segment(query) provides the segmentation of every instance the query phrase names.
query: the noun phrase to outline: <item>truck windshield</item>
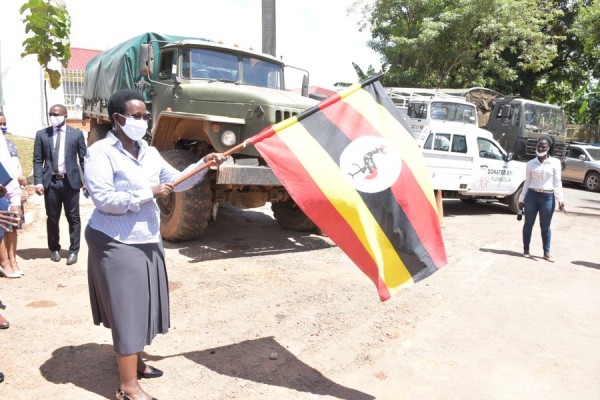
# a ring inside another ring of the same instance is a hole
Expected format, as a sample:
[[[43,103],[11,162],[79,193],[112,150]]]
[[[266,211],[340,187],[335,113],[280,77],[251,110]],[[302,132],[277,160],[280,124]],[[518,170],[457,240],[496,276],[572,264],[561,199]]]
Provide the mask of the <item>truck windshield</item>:
[[[182,66],[182,78],[217,80],[231,82],[237,82],[239,78],[239,65],[237,55],[228,53],[206,49],[192,48],[187,50],[183,53]]]
[[[476,124],[476,117],[475,119],[476,111],[474,105],[468,104],[445,102],[432,102],[431,107],[431,118],[435,120],[456,121],[472,124]]]
[[[547,106],[548,105],[526,103],[524,106],[524,118],[525,128],[533,130],[538,129],[549,131],[562,132],[564,131],[564,121],[563,112],[560,108]]]
[[[252,57],[242,57],[243,73],[243,80],[246,84],[282,90],[283,88],[283,69],[281,65],[264,60]]]

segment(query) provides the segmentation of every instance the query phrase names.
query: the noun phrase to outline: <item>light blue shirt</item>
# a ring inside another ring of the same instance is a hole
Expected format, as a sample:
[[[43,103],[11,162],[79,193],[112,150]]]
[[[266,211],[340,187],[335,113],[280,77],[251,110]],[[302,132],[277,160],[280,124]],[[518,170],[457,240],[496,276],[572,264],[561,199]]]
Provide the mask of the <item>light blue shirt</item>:
[[[204,164],[203,159],[187,167],[184,171],[180,172],[165,161],[155,148],[141,140],[137,142],[140,148],[137,159],[123,149],[121,142],[110,131],[106,137],[89,147],[85,159],[85,181],[86,187],[96,207],[89,221],[89,226],[120,242],[129,244],[148,243],[160,243],[160,212],[151,188],[161,183],[173,182],[191,170]],[[204,169],[175,187],[175,191],[183,191],[190,188],[203,179],[208,169]]]

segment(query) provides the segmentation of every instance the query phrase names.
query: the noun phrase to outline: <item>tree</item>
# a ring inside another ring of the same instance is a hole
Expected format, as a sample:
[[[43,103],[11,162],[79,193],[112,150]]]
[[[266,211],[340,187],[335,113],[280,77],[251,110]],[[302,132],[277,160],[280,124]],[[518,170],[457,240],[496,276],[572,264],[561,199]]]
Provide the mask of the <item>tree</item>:
[[[44,70],[51,87],[55,89],[60,86],[61,72],[48,67],[53,58],[57,60],[66,68],[70,57],[70,28],[71,24],[70,17],[63,1],[59,0],[30,0],[20,8],[20,14],[29,13],[24,15],[25,30],[26,34],[34,34],[24,40],[22,57],[33,54],[37,54],[38,62]]]
[[[536,72],[549,67],[557,52],[557,43],[565,38],[550,29],[563,13],[549,0],[515,0],[511,1],[486,0],[380,0],[362,11],[364,27],[370,26],[373,39],[368,45],[382,55],[389,68],[383,83],[390,86],[453,87],[486,86],[497,90],[497,82],[517,82],[519,70]]]

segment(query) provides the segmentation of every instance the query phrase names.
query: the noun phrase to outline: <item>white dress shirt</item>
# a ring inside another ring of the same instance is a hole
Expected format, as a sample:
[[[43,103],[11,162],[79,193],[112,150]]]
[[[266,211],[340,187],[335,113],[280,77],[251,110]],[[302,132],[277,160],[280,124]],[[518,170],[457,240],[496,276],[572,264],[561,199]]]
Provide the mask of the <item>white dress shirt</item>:
[[[553,191],[557,201],[562,202],[563,200],[563,191],[561,177],[562,169],[560,160],[556,158],[548,156],[541,164],[537,157],[527,162],[526,169],[526,176],[523,188],[518,202],[523,202],[529,189],[549,191]]]

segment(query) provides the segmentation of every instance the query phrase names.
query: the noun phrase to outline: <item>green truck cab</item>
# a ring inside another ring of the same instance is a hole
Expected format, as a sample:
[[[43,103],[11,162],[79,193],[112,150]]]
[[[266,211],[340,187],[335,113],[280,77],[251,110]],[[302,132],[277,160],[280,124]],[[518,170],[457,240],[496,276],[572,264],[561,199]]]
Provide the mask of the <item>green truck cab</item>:
[[[112,127],[107,114],[107,104],[111,94],[120,89],[129,88],[142,92],[150,116],[149,141],[171,165],[180,170],[209,152],[224,152],[252,137],[265,128],[295,115],[316,104],[317,100],[285,91],[284,63],[268,55],[196,38],[169,36],[147,33],[124,42],[100,54],[88,63],[84,83],[84,100],[83,119],[90,119],[90,131],[88,145],[103,138]],[[313,230],[315,226],[296,205],[255,148],[250,145],[233,154],[218,170],[209,171],[208,179],[188,191],[171,194],[168,198],[157,201],[161,212],[161,235],[167,241],[184,241],[196,238],[204,232],[210,219],[216,219],[219,204],[229,203],[240,208],[256,208],[271,202],[275,219],[285,228],[297,230]],[[308,88],[308,77],[304,76],[303,88]]]

